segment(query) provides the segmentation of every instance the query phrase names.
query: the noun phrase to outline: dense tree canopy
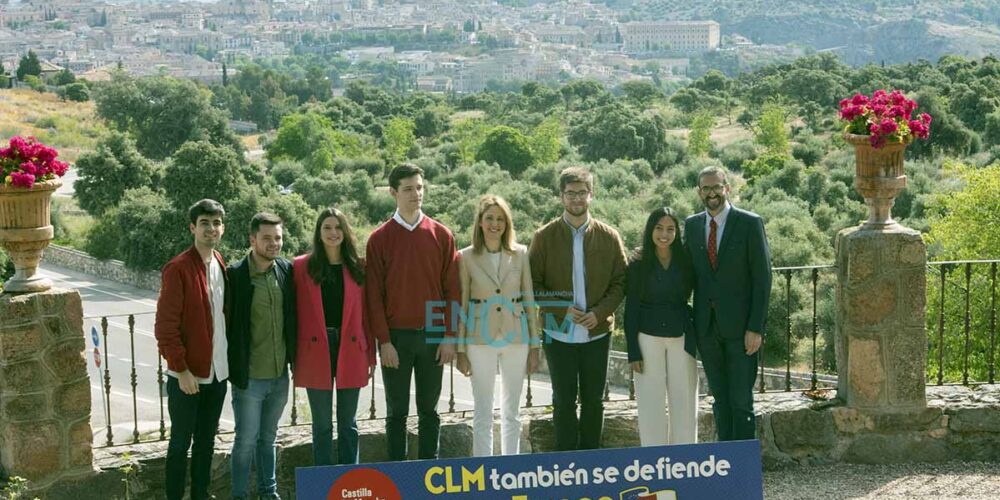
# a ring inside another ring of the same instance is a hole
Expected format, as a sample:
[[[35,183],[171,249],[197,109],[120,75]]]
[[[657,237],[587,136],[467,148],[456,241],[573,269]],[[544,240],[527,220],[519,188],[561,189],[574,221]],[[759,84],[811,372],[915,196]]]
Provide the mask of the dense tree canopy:
[[[24,80],[26,76],[41,76],[41,67],[39,59],[34,51],[29,50],[28,54],[22,57],[19,62],[16,72],[17,80]]]
[[[469,244],[477,195],[491,192],[509,199],[520,241],[526,244],[534,230],[561,211],[555,186],[560,169],[583,164],[596,174],[594,216],[617,227],[630,247],[637,247],[646,211],[666,204],[686,216],[702,209],[695,190],[697,171],[712,164],[731,170],[735,202],[764,216],[776,267],[832,262],[832,243],[838,231],[864,219],[867,210],[854,188],[854,156],[841,137],[843,126],[835,114],[839,99],[885,87],[899,88],[933,116],[930,140],[914,142],[907,150],[908,188],[895,200],[894,215],[908,226],[929,232],[931,256],[994,258],[989,231],[955,231],[984,224],[975,214],[989,209],[1000,152],[1000,61],[952,56],[935,63],[851,67],[824,53],[730,77],[720,71],[707,71],[679,90],[655,67],[638,68],[651,78],[626,84],[610,92],[595,80],[494,85],[495,91],[451,96],[398,90],[392,67],[377,67],[383,76],[349,83],[339,98],[324,93],[350,63],[302,56],[241,67],[225,85],[210,89],[168,79],[119,79],[95,89],[98,112],[119,133],[101,141],[94,151],[81,157],[80,205],[99,218],[89,237],[94,254],[125,259],[131,265],[152,269],[191,242],[181,209],[202,195],[220,198],[228,210],[225,250],[228,257],[240,256],[246,247],[246,223],[256,210],[274,210],[288,220],[287,254],[305,250],[315,210],[333,204],[348,213],[362,240],[395,209],[384,174],[399,161],[414,161],[426,174],[425,212],[450,226],[460,246]],[[800,313],[812,304],[807,274],[790,280],[791,309],[776,299],[769,312],[781,321],[788,317],[794,343],[811,334],[811,318]],[[224,114],[255,121],[262,128],[263,160],[250,160],[225,126]],[[830,282],[819,284],[821,337],[833,331]],[[782,342],[765,344],[766,362],[788,354]],[[949,158],[959,158],[967,167],[941,169]],[[140,227],[134,234],[119,239],[123,227]],[[832,366],[832,351],[826,350],[825,363]]]
[[[577,119],[569,133],[569,140],[578,150],[583,158],[588,161],[643,158],[650,162],[655,161],[665,147],[665,124],[659,115],[651,112],[639,113],[629,105],[617,102],[583,112]]]
[[[76,163],[79,178],[75,181],[74,188],[80,207],[92,215],[99,216],[118,204],[127,190],[142,187],[156,185],[159,181],[160,169],[154,162],[143,157],[136,148],[135,143],[129,136],[120,132],[113,131],[99,142],[94,151],[83,153]]]
[[[129,133],[135,139],[138,150],[145,156],[152,159],[162,159],[169,156],[187,141],[203,140],[238,151],[242,151],[242,145],[229,128],[224,113],[212,106],[209,92],[190,81],[164,77],[135,79],[118,72],[113,80],[97,88],[95,99],[99,116],[112,124],[118,130]]]
[[[498,126],[488,132],[475,154],[476,160],[499,165],[504,170],[510,172],[513,176],[517,177],[533,164],[534,160],[528,138],[515,128],[504,126]]]

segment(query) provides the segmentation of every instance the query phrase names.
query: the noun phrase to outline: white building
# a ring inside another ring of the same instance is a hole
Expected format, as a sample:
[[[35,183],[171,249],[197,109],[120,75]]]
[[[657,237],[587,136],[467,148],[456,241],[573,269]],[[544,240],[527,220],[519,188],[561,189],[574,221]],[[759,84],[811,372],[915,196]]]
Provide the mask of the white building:
[[[627,53],[635,53],[669,51],[684,53],[698,53],[717,49],[720,43],[720,25],[714,21],[658,21],[656,22],[631,22],[620,25],[619,30],[622,38],[623,50]]]
[[[421,76],[416,78],[417,90],[434,93],[450,93],[453,89],[453,83],[452,78],[445,76]]]
[[[584,44],[586,37],[583,30],[577,26],[573,26],[546,24],[535,24],[528,27],[528,31],[532,33],[539,42],[550,43],[565,44],[578,46]]]
[[[353,63],[364,61],[384,61],[393,59],[395,51],[394,47],[391,46],[387,47],[361,47],[343,51],[342,55]]]
[[[399,67],[412,75],[419,76],[427,75],[435,71],[435,64],[433,60],[429,58],[431,51],[405,51],[399,53],[396,58]]]

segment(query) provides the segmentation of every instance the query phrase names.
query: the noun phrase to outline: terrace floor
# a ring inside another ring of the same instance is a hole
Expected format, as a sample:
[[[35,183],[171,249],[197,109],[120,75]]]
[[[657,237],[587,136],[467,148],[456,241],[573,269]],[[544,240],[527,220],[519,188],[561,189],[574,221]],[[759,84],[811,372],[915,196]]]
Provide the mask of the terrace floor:
[[[844,464],[793,467],[764,472],[764,497],[769,500],[816,499],[953,499],[1000,499],[1000,462],[967,462],[953,461],[941,463],[919,463],[874,465]]]

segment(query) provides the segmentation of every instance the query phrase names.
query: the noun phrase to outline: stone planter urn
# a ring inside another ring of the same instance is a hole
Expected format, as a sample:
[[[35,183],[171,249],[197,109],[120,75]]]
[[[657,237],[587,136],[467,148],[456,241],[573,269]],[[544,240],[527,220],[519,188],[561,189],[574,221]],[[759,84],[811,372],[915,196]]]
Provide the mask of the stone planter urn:
[[[908,143],[887,143],[878,148],[872,146],[867,135],[847,134],[844,135],[846,142],[854,146],[856,155],[856,172],[855,187],[864,199],[868,209],[868,218],[862,225],[862,230],[883,230],[900,226],[892,219],[891,210],[895,199],[906,186],[906,177],[904,173],[904,153]]]
[[[15,264],[15,275],[2,286],[5,293],[24,293],[45,291],[52,287],[51,281],[36,274],[44,250],[50,243],[54,234],[53,227],[50,223],[50,201],[52,193],[62,185],[57,179],[37,183],[31,188],[16,187],[0,184],[0,244]]]

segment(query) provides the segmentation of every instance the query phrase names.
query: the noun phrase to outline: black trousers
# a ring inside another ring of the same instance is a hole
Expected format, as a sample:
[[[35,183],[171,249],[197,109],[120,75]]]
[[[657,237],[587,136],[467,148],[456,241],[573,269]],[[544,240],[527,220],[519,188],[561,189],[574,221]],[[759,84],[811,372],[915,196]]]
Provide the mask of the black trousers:
[[[437,409],[442,386],[443,366],[438,365],[437,352],[442,335],[427,333],[421,330],[390,330],[390,339],[399,356],[399,368],[381,367],[385,388],[387,412],[386,429],[389,461],[402,461],[407,459],[407,438],[406,429],[409,410],[411,374],[414,376],[418,422],[418,459],[434,459],[438,457],[440,420]]]
[[[714,310],[710,317],[708,335],[698,337],[697,346],[711,391],[714,398],[713,411],[719,441],[742,440],[756,439],[756,426],[753,405],[753,389],[757,372],[759,351],[753,355],[746,355],[745,342],[743,337],[736,339],[725,339],[721,337]]]
[[[603,425],[603,399],[606,381],[610,339],[610,334],[603,338],[585,343],[568,343],[559,341],[547,336],[544,346],[553,392],[553,422],[555,429],[556,447],[558,451],[567,451],[600,448]],[[577,417],[577,397],[579,393],[580,413]]]
[[[208,492],[211,479],[211,466],[214,453],[214,442],[227,390],[227,383],[223,381],[215,381],[209,384],[200,384],[198,394],[189,395],[180,390],[179,383],[175,377],[167,376],[168,409],[170,420],[170,435],[166,460],[166,495],[168,500],[182,500],[186,483],[188,449],[191,448],[191,463],[190,467],[191,483],[191,500],[210,499]]]

